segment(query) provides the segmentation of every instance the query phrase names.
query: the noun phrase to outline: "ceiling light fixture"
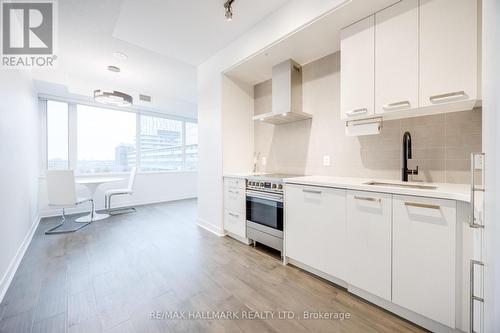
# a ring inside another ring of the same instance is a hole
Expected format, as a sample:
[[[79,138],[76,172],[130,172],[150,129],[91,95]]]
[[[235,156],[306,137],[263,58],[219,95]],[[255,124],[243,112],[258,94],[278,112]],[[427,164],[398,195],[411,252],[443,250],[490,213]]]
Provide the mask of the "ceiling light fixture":
[[[104,104],[123,107],[126,106],[131,106],[133,102],[133,98],[129,95],[121,92],[115,91],[111,92],[107,92],[99,90],[94,90],[94,101]]]
[[[225,12],[225,16],[227,21],[232,21],[233,12],[232,11],[232,5],[235,0],[227,0],[225,4],[224,3]]]
[[[115,73],[119,73],[121,70],[120,68],[116,66],[111,65],[107,67],[108,70]]]

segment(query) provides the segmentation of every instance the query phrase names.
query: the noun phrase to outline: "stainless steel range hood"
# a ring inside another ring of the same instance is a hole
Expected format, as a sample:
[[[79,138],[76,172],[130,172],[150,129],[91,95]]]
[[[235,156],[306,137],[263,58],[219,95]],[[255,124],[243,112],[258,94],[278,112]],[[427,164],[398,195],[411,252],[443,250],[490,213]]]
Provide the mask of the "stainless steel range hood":
[[[302,67],[294,61],[290,59],[273,67],[272,72],[272,112],[258,115],[252,119],[278,125],[312,118],[312,115],[302,112]]]

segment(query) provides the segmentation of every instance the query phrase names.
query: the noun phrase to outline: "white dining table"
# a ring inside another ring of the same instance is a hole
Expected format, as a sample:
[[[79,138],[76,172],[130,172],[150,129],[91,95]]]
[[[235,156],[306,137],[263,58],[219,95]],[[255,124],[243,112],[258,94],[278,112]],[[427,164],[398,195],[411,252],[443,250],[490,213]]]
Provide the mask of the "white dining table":
[[[121,181],[125,178],[115,177],[83,177],[79,178],[76,178],[75,183],[86,186],[89,191],[91,198],[95,199],[95,193],[97,189],[101,184]],[[81,223],[86,223],[105,219],[109,217],[109,214],[100,214],[96,212],[95,207],[96,206],[94,203],[94,210],[89,215],[83,216],[77,219],[76,218],[76,222]]]

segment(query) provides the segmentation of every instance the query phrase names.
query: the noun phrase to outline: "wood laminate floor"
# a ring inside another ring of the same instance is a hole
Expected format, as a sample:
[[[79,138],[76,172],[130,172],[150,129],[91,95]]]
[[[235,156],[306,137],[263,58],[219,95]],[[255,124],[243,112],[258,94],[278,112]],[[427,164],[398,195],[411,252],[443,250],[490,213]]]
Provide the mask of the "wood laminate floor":
[[[421,329],[351,295],[344,290],[291,266],[284,266],[274,257],[262,249],[247,246],[227,237],[219,238],[196,225],[196,200],[187,200],[141,207],[136,213],[114,216],[106,220],[96,222],[73,234],[46,236],[43,231],[58,222],[55,218],[46,219],[40,224],[0,307],[0,332],[16,333],[29,332],[79,332],[83,333],[104,332],[357,332],[421,332]],[[310,320],[299,318],[304,312],[349,313],[351,318],[343,320],[324,319]],[[278,311],[290,311],[297,319],[280,320]],[[189,319],[189,316],[205,316],[205,319]],[[238,319],[224,321],[224,316]]]

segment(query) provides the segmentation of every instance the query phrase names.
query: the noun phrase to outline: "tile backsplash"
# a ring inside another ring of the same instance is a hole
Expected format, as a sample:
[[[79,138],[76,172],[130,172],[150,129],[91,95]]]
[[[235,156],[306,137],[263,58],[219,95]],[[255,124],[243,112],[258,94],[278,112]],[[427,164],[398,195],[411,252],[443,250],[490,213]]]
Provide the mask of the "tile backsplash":
[[[352,137],[345,136],[345,121],[340,119],[340,53],[333,54],[303,66],[303,111],[312,114],[314,119],[277,126],[256,122],[255,127],[255,150],[267,159],[267,165],[259,165],[260,172],[274,172],[390,179],[401,179],[402,136],[406,130],[412,134],[413,159],[408,161],[410,169],[419,166],[419,176],[410,176],[412,180],[419,180],[432,182],[469,183],[470,153],[481,151],[481,136],[482,126],[480,109],[397,120],[384,121],[381,134],[368,136]],[[255,106],[255,115],[271,111],[271,80],[254,86]],[[330,156],[331,166],[324,166],[322,158],[326,155]]]

